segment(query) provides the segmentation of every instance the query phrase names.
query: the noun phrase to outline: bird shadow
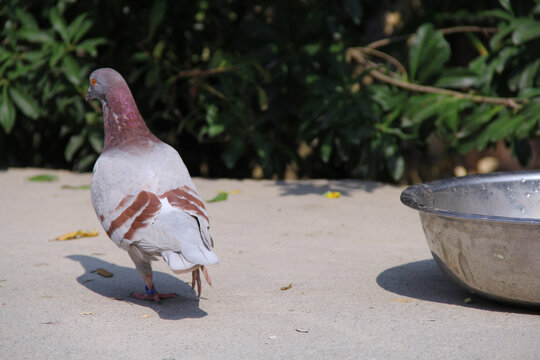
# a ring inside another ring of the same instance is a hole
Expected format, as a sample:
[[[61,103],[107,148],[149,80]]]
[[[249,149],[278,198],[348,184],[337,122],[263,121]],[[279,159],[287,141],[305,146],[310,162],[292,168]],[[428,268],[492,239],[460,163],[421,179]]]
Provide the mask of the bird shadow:
[[[336,191],[340,192],[342,196],[350,196],[350,192],[356,190],[363,190],[370,193],[384,184],[380,183],[367,181],[349,180],[329,181],[324,183],[320,183],[309,181],[297,180],[299,181],[284,180],[280,180],[268,185],[269,186],[273,186],[277,185],[280,191],[280,196],[290,196],[315,195],[323,195],[329,191]]]
[[[512,313],[529,314],[540,315],[540,309],[524,307],[496,302],[486,298],[471,293],[452,282],[439,268],[433,259],[428,259],[404,264],[390,268],[382,272],[377,276],[376,281],[379,286],[386,290],[400,295],[427,301],[460,306],[482,310]],[[469,299],[473,302],[466,302],[465,299]]]
[[[144,291],[144,284],[135,269],[116,265],[91,256],[81,255],[70,255],[66,257],[80,263],[86,272],[77,277],[77,281],[86,288],[102,296],[150,308],[156,312],[162,319],[177,320],[188,318],[201,318],[208,314],[199,308],[199,301],[191,286],[171,275],[161,272],[153,271],[153,280],[160,292],[165,293],[175,293],[175,297],[161,300],[160,305],[152,301],[135,299],[129,295],[134,291]],[[110,278],[102,277],[95,271],[100,268],[104,269],[113,274]]]

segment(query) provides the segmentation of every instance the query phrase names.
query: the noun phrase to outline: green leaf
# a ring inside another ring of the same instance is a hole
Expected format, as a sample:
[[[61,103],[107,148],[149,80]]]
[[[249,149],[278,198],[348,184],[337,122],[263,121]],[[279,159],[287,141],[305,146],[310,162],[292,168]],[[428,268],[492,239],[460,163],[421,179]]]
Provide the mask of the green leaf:
[[[73,135],[69,140],[64,151],[64,156],[67,161],[72,161],[74,157],[76,152],[81,148],[85,141],[85,137],[82,133],[78,135]]]
[[[502,40],[506,38],[509,34],[511,34],[514,29],[514,26],[510,26],[502,25],[497,32],[493,35],[489,41],[490,47],[495,50],[499,49],[501,45]],[[512,21],[512,18],[508,19]]]
[[[93,164],[94,164],[97,158],[97,154],[89,154],[77,160],[75,167],[78,171],[82,171],[91,170],[92,163]]]
[[[533,19],[520,19],[515,22],[517,26],[515,28],[512,34],[512,40],[514,44],[519,45],[531,40],[535,39],[540,37],[540,22]]]
[[[97,46],[108,43],[107,42],[107,40],[103,38],[91,38],[93,39],[89,39],[85,40],[78,45],[77,44],[77,49],[79,50],[83,50],[87,52],[92,56],[95,57],[97,54]]]
[[[90,185],[75,185],[64,184],[61,188],[62,189],[79,190],[86,190],[90,189]]]
[[[65,44],[61,43],[54,43],[51,50],[52,54],[49,59],[49,66],[50,68],[54,68],[59,60],[66,54],[66,49]]]
[[[409,61],[410,79],[423,83],[441,70],[446,62],[451,58],[450,46],[443,36],[442,32],[434,30],[432,24],[423,24],[417,31],[412,40],[409,52]]]
[[[478,80],[477,74],[469,69],[459,68],[452,68],[442,72],[441,76],[440,76],[435,84],[436,87],[450,88],[454,89],[458,89],[469,88],[475,86]]]
[[[77,86],[81,84],[81,75],[79,67],[76,62],[71,56],[67,55],[62,60],[62,68],[67,78],[73,85]]]
[[[521,69],[513,76],[508,80],[508,86],[512,92],[513,91],[530,88],[533,86],[534,80],[537,74],[540,67],[540,59],[538,59],[530,63],[523,69]]]
[[[88,138],[90,144],[96,153],[101,153],[103,146],[104,141],[103,136],[102,134],[95,131],[89,133]]]
[[[331,132],[330,134],[326,135],[326,136],[321,144],[320,149],[321,160],[325,163],[329,162],[332,151],[333,135]]]
[[[424,121],[438,114],[440,106],[442,99],[446,97],[441,95],[435,94],[429,94],[423,95],[415,96],[409,99],[402,121],[402,124],[404,127],[412,125],[419,125]]]
[[[227,168],[231,169],[235,166],[238,159],[244,154],[245,150],[245,142],[241,139],[236,137],[232,138],[226,149],[222,155],[222,158]]]
[[[4,86],[2,92],[2,96],[0,99],[0,123],[6,133],[10,133],[10,132],[14,125],[15,121],[15,115],[16,117],[15,109],[8,95],[8,91],[7,86]]]
[[[72,44],[77,44],[81,38],[85,35],[92,26],[92,21],[85,18],[88,14],[84,13],[76,17],[67,28],[67,32]]]
[[[501,105],[497,106],[487,106],[480,108],[474,113],[465,119],[466,123],[458,135],[458,137],[463,138],[468,136],[472,133],[480,128],[485,124],[489,122],[492,118],[501,112],[505,108]]]
[[[524,88],[518,93],[518,97],[519,99],[523,99],[535,97],[540,96],[540,88]]]
[[[219,110],[217,106],[212,104],[213,105],[209,105],[206,110],[206,122],[210,125],[216,124],[217,122],[218,116],[218,112]]]
[[[19,7],[15,7],[15,14],[23,26],[23,28],[30,29],[39,29],[37,22],[32,14],[23,10]]]
[[[66,44],[69,44],[69,38],[66,26],[64,19],[58,9],[54,7],[53,6],[50,10],[49,17],[50,22],[53,28],[61,37]]]
[[[54,39],[49,32],[37,29],[22,29],[17,32],[17,36],[21,39],[25,40],[32,43],[50,43],[54,41]]]
[[[224,201],[228,199],[228,193],[226,192],[219,192],[215,197],[210,200],[206,201],[210,203],[212,202],[215,202]]]
[[[207,127],[208,136],[213,137],[214,137],[220,134],[225,130],[225,126],[222,124],[212,124]]]
[[[149,39],[153,38],[155,31],[161,22],[165,14],[166,8],[166,0],[154,0],[149,16],[148,33]]]
[[[60,178],[56,175],[46,174],[40,174],[32,177],[28,178],[29,181],[38,182],[47,182],[56,181]]]
[[[259,86],[256,87],[257,90],[259,102],[259,107],[261,111],[264,111],[268,109],[268,102],[267,95],[263,88]]]
[[[499,3],[507,12],[512,13],[513,13],[512,7],[511,5],[511,1],[509,0],[499,0]]]
[[[493,142],[505,138],[513,133],[519,125],[525,118],[521,115],[509,115],[507,116],[501,116],[496,120],[489,125],[485,131],[489,136],[489,140]]]
[[[31,95],[27,92],[23,93],[13,86],[9,88],[9,93],[13,101],[18,108],[23,113],[28,117],[32,119],[38,119],[40,111],[39,110],[39,106],[35,99],[33,99]]]
[[[405,161],[402,155],[400,155],[398,150],[395,145],[388,145],[385,150],[385,155],[387,168],[392,176],[393,180],[396,181],[400,180],[404,173],[405,167]]]

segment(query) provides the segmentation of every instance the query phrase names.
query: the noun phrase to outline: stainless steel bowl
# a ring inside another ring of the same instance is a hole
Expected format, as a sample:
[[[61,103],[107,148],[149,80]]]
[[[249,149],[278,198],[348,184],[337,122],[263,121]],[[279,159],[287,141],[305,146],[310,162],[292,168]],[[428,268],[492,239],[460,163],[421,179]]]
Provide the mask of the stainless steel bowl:
[[[412,186],[402,192],[401,201],[406,205],[419,211],[422,225],[432,254],[439,267],[452,279],[465,288],[474,293],[499,301],[530,306],[540,306],[540,171],[527,171],[476,175],[440,180]]]

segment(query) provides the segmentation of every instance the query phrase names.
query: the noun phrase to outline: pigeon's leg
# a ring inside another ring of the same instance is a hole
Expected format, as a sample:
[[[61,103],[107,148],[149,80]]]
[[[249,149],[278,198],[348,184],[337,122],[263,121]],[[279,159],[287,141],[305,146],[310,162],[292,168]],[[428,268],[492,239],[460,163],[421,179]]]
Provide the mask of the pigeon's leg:
[[[135,264],[137,270],[139,274],[146,284],[145,288],[146,292],[144,293],[139,293],[133,292],[131,295],[132,297],[143,300],[153,300],[158,304],[160,299],[170,298],[174,297],[174,294],[162,294],[157,291],[153,283],[152,277],[152,273],[151,262],[139,249],[132,245],[128,251],[128,253]]]
[[[201,286],[200,271],[198,267],[196,270],[192,271],[192,289],[196,288],[195,287],[196,284],[197,286],[197,293],[199,298],[200,298],[201,290]]]
[[[212,283],[206,268],[206,267],[202,265],[198,268],[192,272],[192,288],[193,290],[196,284],[197,286],[197,290],[198,296],[200,299],[201,291],[201,285],[200,270],[202,270],[203,274],[204,275],[207,282],[211,287]]]

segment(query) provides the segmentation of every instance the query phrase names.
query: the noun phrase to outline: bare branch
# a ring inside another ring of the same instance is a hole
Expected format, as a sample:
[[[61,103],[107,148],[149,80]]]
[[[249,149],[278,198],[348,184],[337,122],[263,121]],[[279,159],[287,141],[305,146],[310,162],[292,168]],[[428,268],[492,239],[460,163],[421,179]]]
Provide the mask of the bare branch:
[[[481,33],[488,34],[496,33],[499,29],[491,27],[467,26],[457,26],[455,27],[439,29],[444,35],[448,35],[457,33],[468,32],[477,32]],[[408,34],[404,35],[398,36],[377,40],[365,46],[371,48],[377,48],[382,47],[388,45],[392,43],[404,41],[409,39],[415,36],[415,34]]]
[[[363,53],[364,49],[362,48],[349,48],[346,53],[346,57],[349,61],[353,59],[370,71],[370,75],[379,80],[414,92],[429,93],[440,94],[457,98],[470,100],[479,103],[500,104],[518,110],[522,107],[524,101],[522,102],[516,98],[511,98],[491,97],[466,93],[447,89],[410,83],[385,74],[378,70],[379,65],[367,60]]]
[[[198,69],[189,70],[185,71],[181,71],[177,74],[177,78],[186,78],[201,77],[214,75],[226,72],[232,71],[236,68],[232,67],[219,67],[217,68],[204,70]]]

